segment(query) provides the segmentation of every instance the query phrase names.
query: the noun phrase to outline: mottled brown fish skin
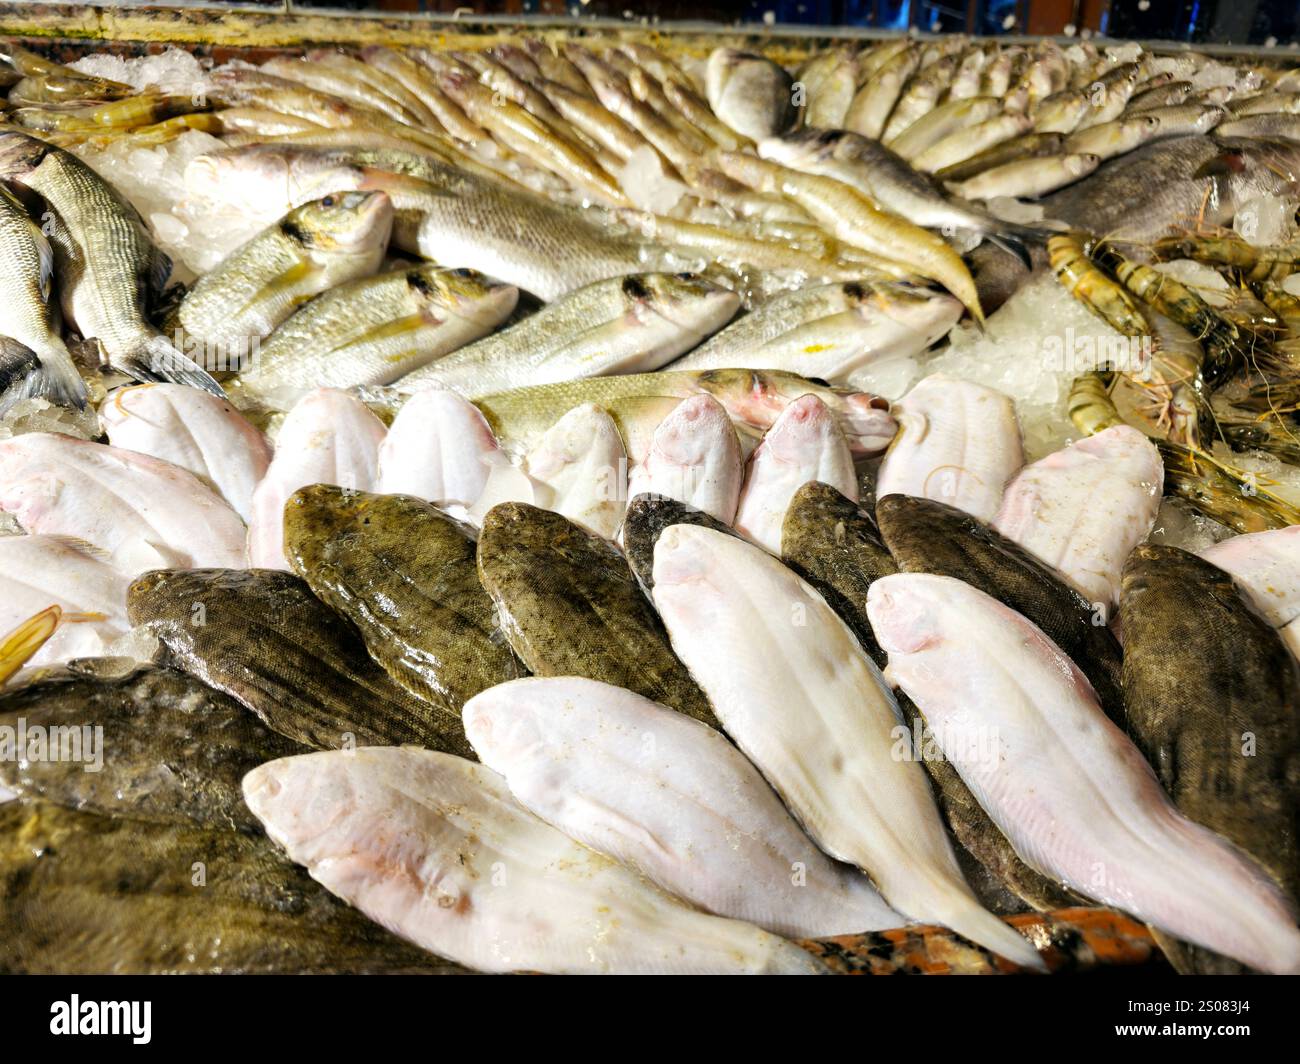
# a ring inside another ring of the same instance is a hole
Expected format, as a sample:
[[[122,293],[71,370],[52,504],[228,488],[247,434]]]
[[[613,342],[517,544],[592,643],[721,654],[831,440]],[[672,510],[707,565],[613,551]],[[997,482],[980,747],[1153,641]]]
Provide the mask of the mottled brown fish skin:
[[[623,550],[628,563],[648,595],[653,588],[653,572],[654,548],[661,533],[668,527],[678,524],[693,524],[731,535],[738,535],[730,526],[706,513],[678,500],[646,493],[635,496],[628,504],[622,528]]]
[[[447,713],[449,727],[460,728],[463,703],[486,688],[527,674],[500,630],[495,607],[478,580],[475,544],[468,528],[426,502],[410,496],[373,494],[327,485],[311,485],[293,494],[285,505],[285,551],[292,566],[321,600],[355,624],[372,657],[406,690]]]
[[[622,554],[611,544],[555,513],[524,504],[506,502],[492,508],[484,519],[478,545],[479,579],[495,603],[507,637],[523,663],[538,676],[581,676],[623,687],[684,713],[722,731],[706,697],[673,652],[668,637]]]
[[[0,947],[0,973],[7,974],[235,974],[451,973],[464,970],[404,942],[319,886],[300,868],[289,862],[266,836],[106,817],[39,802],[0,805]]]
[[[809,482],[795,492],[783,523],[782,559],[817,590],[854,633],[865,650],[882,670],[888,662],[872,631],[864,608],[872,582],[899,570],[873,519],[840,491],[819,482]],[[1077,903],[1077,897],[1021,862],[1010,842],[984,811],[951,763],[939,756],[929,756],[938,750],[918,708],[899,690],[896,694],[903,721],[914,738],[920,735],[922,761],[934,785],[939,806],[964,853],[958,852],[968,879],[984,903],[997,912],[1018,908],[1006,890],[1036,909],[1049,909]]]
[[[473,758],[459,722],[449,723],[446,713],[402,689],[369,656],[357,628],[313,596],[307,584],[297,576],[277,570],[156,570],[140,576],[128,590],[128,613],[133,625],[144,624],[165,644],[177,666],[242,702],[276,732],[314,749],[336,749],[356,745],[397,745],[409,743]]]
[[[1193,820],[1220,833],[1256,859],[1295,903],[1300,885],[1300,856],[1296,845],[1300,809],[1300,683],[1292,656],[1275,630],[1254,611],[1227,573],[1193,554],[1174,547],[1147,544],[1137,547],[1123,569],[1119,618],[1125,638],[1123,680],[1132,737],[1152,765],[1177,807]],[[1242,971],[1238,963],[1158,934],[1157,939],[1179,971],[1207,974]]]
[[[1106,714],[1123,730],[1127,731],[1120,679],[1121,651],[1116,639],[1087,602],[1044,564],[979,519],[942,502],[892,493],[878,500],[875,517],[883,538],[900,570],[952,576],[982,591],[1023,615],[1053,640],[1090,681]]]
[[[261,826],[243,802],[241,787],[242,776],[263,762],[303,752],[303,747],[272,731],[233,698],[176,669],[147,665],[135,667],[124,659],[77,659],[65,666],[45,671],[31,682],[0,694],[0,726],[24,719],[27,729],[71,729],[84,736],[83,728],[102,728],[97,770],[87,771],[90,750],[82,745],[79,760],[0,760],[0,783],[25,796],[76,809],[148,821],[256,831]]]

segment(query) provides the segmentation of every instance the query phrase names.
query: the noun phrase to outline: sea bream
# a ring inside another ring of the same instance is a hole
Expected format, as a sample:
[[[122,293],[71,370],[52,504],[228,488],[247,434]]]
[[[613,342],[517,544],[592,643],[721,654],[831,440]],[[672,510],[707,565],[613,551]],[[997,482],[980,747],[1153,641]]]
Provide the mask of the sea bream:
[[[1278,888],[1260,868],[1215,833],[1188,820],[1174,809],[1146,761],[1125,735],[1105,718],[1087,681],[1060,649],[1027,620],[983,593],[953,578],[911,573],[883,577],[871,586],[867,608],[874,632],[889,656],[888,674],[921,708],[944,753],[1025,862],[1098,902],[1128,911],[1168,932],[1272,972],[1300,973],[1300,931]]]
[[[887,907],[862,873],[831,861],[808,839],[752,764],[721,733],[624,689],[578,677],[528,678],[495,686],[464,706],[466,733],[483,763],[503,776],[517,801],[575,840],[636,869],[659,886],[709,912],[750,922],[788,937],[829,935],[904,926],[906,919]]]
[[[740,973],[816,974],[821,963],[791,943],[751,925],[698,912],[659,890],[616,862],[573,841],[516,803],[503,779],[486,767],[448,755],[407,748],[365,748],[280,759],[255,769],[244,778],[244,799],[272,838],[324,886],[384,926],[432,952],[491,973],[528,970],[561,974]]]
[[[1042,967],[1031,945],[982,907],[963,878],[920,762],[915,761],[890,690],[851,632],[812,587],[761,548],[714,530],[692,525],[675,525],[662,532],[655,547],[653,598],[678,654],[707,695],[725,730],[766,777],[814,840],[830,855],[865,870],[890,906],[915,920],[939,922],[1021,964]],[[899,741],[908,742],[906,756],[899,756]]]
[[[1105,616],[1118,602],[1121,570],[1131,550],[1151,532],[1162,500],[1164,466],[1157,448],[1140,431],[1122,424],[1078,441],[1024,468],[1009,483],[992,526],[1053,568]]]

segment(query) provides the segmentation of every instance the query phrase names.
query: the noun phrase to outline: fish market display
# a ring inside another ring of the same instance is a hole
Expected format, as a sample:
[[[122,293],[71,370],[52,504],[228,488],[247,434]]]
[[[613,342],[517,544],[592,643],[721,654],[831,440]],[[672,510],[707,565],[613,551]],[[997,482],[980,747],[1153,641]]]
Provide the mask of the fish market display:
[[[0,49],[0,972],[1030,973],[1095,970],[1228,974],[1299,971],[1297,793],[1300,753],[1300,66],[1288,49],[1154,48],[1079,31],[1067,38],[661,28],[456,18],[445,34],[332,18],[308,46],[90,40],[38,34]]]

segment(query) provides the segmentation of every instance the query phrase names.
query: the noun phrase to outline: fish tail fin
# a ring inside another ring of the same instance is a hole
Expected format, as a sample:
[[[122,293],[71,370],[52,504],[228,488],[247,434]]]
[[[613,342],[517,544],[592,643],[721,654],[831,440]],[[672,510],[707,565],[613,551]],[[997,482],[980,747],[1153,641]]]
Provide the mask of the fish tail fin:
[[[198,388],[223,399],[228,398],[221,385],[205,370],[162,336],[153,336],[125,355],[116,356],[112,362],[113,367],[138,381],[149,383],[173,383]]]
[[[1046,963],[1032,943],[1012,926],[983,908],[973,896],[968,897],[963,893],[941,905],[943,911],[930,914],[926,918],[934,919],[974,942],[1025,969],[1040,972],[1047,972]]]
[[[62,615],[62,609],[55,603],[30,617],[0,639],[0,684],[6,683],[48,640],[58,628]]]
[[[1032,260],[1024,241],[1020,236],[1011,233],[991,232],[985,237],[990,243],[1020,260],[1026,269],[1033,270]]]
[[[27,369],[20,383],[6,390],[0,398],[0,411],[4,411],[22,399],[41,398],[54,404],[80,410],[85,408],[88,394],[86,385],[67,351],[52,350],[39,355],[22,346],[22,351],[27,357]]]

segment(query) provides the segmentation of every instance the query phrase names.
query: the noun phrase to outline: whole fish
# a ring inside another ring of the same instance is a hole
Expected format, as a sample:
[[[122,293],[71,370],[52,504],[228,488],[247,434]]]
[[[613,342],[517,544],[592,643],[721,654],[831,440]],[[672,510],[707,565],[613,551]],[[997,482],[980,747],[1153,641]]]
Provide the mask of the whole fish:
[[[882,901],[865,877],[826,858],[805,835],[752,764],[718,732],[629,691],[585,678],[526,679],[500,685],[473,698],[464,709],[466,732],[485,765],[503,776],[517,802],[570,837],[635,869],[662,888],[710,913],[748,922],[789,937],[900,927],[907,922]],[[805,879],[792,883],[792,867],[802,868]]]
[[[1095,171],[1101,162],[1099,156],[1087,154],[1062,154],[1034,156],[1005,163],[982,171],[963,181],[947,181],[947,189],[964,199],[981,200],[1010,197],[1040,197],[1077,181]],[[1049,210],[1048,217],[1055,217]]]
[[[266,473],[254,491],[247,540],[248,563],[259,568],[290,569],[283,548],[283,517],[286,500],[301,487],[319,482],[367,492],[375,488],[379,452],[386,433],[384,425],[358,398],[337,389],[318,389],[297,402],[284,419],[278,434],[276,452]]]
[[[695,524],[729,535],[738,535],[730,525],[705,512],[679,500],[648,494],[640,494],[630,497],[621,534],[623,551],[629,565],[644,590],[650,594],[654,583],[653,571],[654,549],[660,535],[668,528],[678,524]]]
[[[165,340],[148,321],[149,304],[160,295],[171,269],[171,261],[156,247],[139,213],[96,173],[70,153],[18,133],[0,133],[0,174],[41,195],[52,210],[50,235],[64,316],[86,340],[96,339],[109,364],[139,380],[169,380],[222,394],[221,389],[209,374]]]
[[[271,570],[157,570],[136,579],[128,593],[128,612],[133,625],[143,625],[166,645],[173,661],[187,672],[245,705],[273,730],[302,745],[318,749],[407,743],[468,753],[460,721],[449,719],[443,710],[407,693],[370,658],[355,626],[314,597],[306,583],[292,574]]]
[[[898,570],[873,520],[858,505],[828,485],[812,482],[797,491],[787,512],[782,533],[782,560],[813,586],[850,629],[875,664],[882,669],[888,663],[866,616],[866,602],[872,583]],[[1079,899],[1023,863],[1004,834],[989,818],[948,760],[931,755],[926,746],[934,741],[915,705],[903,694],[896,692],[904,723],[911,732],[936,793],[936,799],[951,832],[964,851],[957,855],[985,906],[992,904],[991,890],[982,888],[981,878],[990,877],[1038,910],[1075,903]]]
[[[414,973],[459,970],[417,950],[344,904],[281,856],[265,836],[227,830],[142,822],[59,808],[49,803],[0,805],[0,917],[10,931],[0,943],[0,972],[38,974],[294,973]]]
[[[798,399],[786,408],[750,456],[734,522],[737,532],[775,554],[780,554],[782,525],[792,497],[799,488],[811,481],[825,482],[855,501],[857,497],[857,478],[850,450],[831,413],[817,396],[809,395]]]
[[[1102,161],[1129,152],[1157,135],[1160,130],[1161,123],[1158,115],[1142,114],[1135,117],[1120,119],[1088,127],[1070,134],[1065,141],[1065,150],[1070,153],[1095,155]]]
[[[1295,713],[1300,687],[1292,662],[1272,623],[1253,612],[1226,572],[1178,548],[1147,544],[1137,548],[1125,566],[1120,616],[1125,643],[1124,687],[1131,735],[1180,811],[1199,824],[1218,832],[1259,862],[1295,905],[1300,888],[1300,854],[1297,850],[1297,813],[1300,788],[1300,726]],[[1160,941],[1176,967],[1184,971],[1224,971],[1223,960],[1193,946]],[[1285,538],[1290,530],[1260,535]]]
[[[674,275],[650,273],[598,281],[567,294],[512,327],[473,343],[403,377],[396,386],[403,389],[437,383],[473,399],[509,389],[602,375],[653,371],[692,347],[724,325],[740,306],[738,295],[692,274]]]
[[[724,407],[707,393],[683,400],[655,429],[646,457],[628,474],[627,499],[644,494],[675,500],[704,512],[724,523],[730,523],[735,518],[743,477],[743,461],[736,431]]]
[[[806,95],[805,124],[813,128],[841,128],[856,90],[857,70],[854,48],[850,45],[843,46],[816,53],[799,69],[797,83],[802,84]]]
[[[265,761],[301,752],[301,746],[267,729],[238,702],[176,669],[126,663],[122,659],[89,657],[42,673],[28,684],[0,693],[0,723],[11,725],[20,718],[28,730],[43,728],[51,737],[62,733],[82,741],[78,758],[0,759],[0,783],[23,795],[78,810],[159,823],[254,831],[259,824],[244,805],[239,784],[246,773]],[[85,737],[97,729],[94,752]]]
[[[24,206],[8,189],[0,185],[0,283],[7,294],[0,315],[0,336],[8,337],[35,356],[35,364],[26,364],[26,357],[19,359],[20,368],[5,366],[15,380],[3,388],[5,406],[23,397],[45,397],[56,403],[84,407],[87,389],[54,323],[51,301],[54,281],[54,253],[44,233],[31,218]]]
[[[490,332],[513,311],[519,292],[512,286],[490,282],[471,271],[424,265],[363,278],[335,287],[304,305],[270,335],[238,378],[240,392],[255,401],[285,408],[310,388],[323,386],[345,387],[386,384]]]
[[[1022,469],[1008,484],[1000,508],[991,526],[1048,565],[1106,617],[1118,603],[1121,570],[1131,551],[1151,533],[1162,500],[1164,468],[1159,452],[1143,433],[1128,426],[1117,426],[1078,441]]]
[[[392,204],[383,193],[345,192],[325,196],[296,208],[226,257],[216,268],[198,279],[179,305],[175,321],[187,338],[237,354],[250,353],[251,346],[273,332],[299,305],[326,290],[375,272],[383,259],[392,225]]]
[[[1117,725],[1124,726],[1124,702],[1120,685],[1121,651],[1118,642],[1097,611],[1050,568],[985,523],[944,503],[901,495],[878,497],[875,514],[883,539],[901,571],[951,576],[980,590],[1019,613],[1047,634],[1086,676],[1106,712]]]
[[[1273,972],[1300,972],[1300,933],[1280,892],[1261,869],[1222,838],[1176,812],[1138,750],[1103,714],[1085,677],[1040,629],[987,595],[953,578],[904,572],[875,582],[866,604],[872,627],[889,657],[889,674],[916,702],[968,786],[1028,864],[1104,904],[1118,906],[1167,931]]]
[[[472,506],[481,494],[500,446],[483,416],[476,407],[456,393],[435,387],[419,390],[404,402],[388,429],[378,453],[378,474],[375,490],[384,494],[404,494],[421,498],[442,508]]]
[[[870,139],[880,140],[887,121],[908,79],[916,69],[919,62],[919,51],[906,45],[873,68],[870,58],[859,71],[858,90],[851,100],[842,122],[843,127]]]
[[[820,224],[845,243],[901,264],[921,276],[938,281],[962,301],[978,322],[984,320],[969,271],[951,246],[944,239],[900,216],[878,208],[874,200],[856,189],[830,177],[805,173],[763,159],[738,153],[719,153],[719,162],[724,172],[760,191],[778,192],[809,212]]]
[[[113,392],[100,407],[100,422],[112,445],[165,460],[195,475],[202,482],[213,487],[246,522],[251,518],[253,490],[265,475],[272,458],[271,448],[264,436],[226,401],[201,390],[174,384],[162,383],[131,386]]]
[[[125,605],[130,576],[115,567],[97,548],[57,535],[32,534],[0,537],[0,588],[4,604],[0,608],[0,631],[9,631],[35,613],[52,605],[59,607],[63,614],[56,632],[28,661],[33,666],[96,654],[129,629]]]
[[[980,906],[964,881],[920,765],[893,755],[899,713],[888,687],[847,628],[809,585],[758,547],[706,528],[679,524],[664,531],[655,548],[653,597],[677,652],[701,684],[731,737],[767,778],[822,850],[867,871],[889,905],[913,919],[936,920],[1024,965],[1041,965],[1031,946]]]
[[[673,364],[673,369],[705,369],[729,367],[782,370],[833,382],[841,382],[850,374],[881,360],[918,355],[950,330],[963,313],[959,301],[941,293],[900,282],[848,283],[806,287],[772,297]]]
[[[297,490],[288,500],[284,516],[286,551],[294,570],[323,602],[354,623],[371,654],[395,682],[439,710],[457,726],[463,702],[482,689],[523,674],[500,632],[493,603],[478,582],[475,543],[461,524],[422,501],[405,495],[380,495],[317,484]]]
[[[763,56],[724,47],[712,50],[707,62],[705,79],[708,102],[714,113],[733,130],[755,141],[787,130],[797,120],[793,78],[781,67]]]
[[[504,493],[497,488],[493,471],[473,512],[484,515],[496,502],[515,501],[534,504],[563,516],[606,540],[615,539],[626,502],[627,456],[617,425],[606,411],[594,404],[582,404],[565,413],[529,452],[522,465],[528,488],[521,499],[511,485],[518,477],[518,471],[509,469]]]
[[[636,692],[715,727],[717,722],[702,692],[670,649],[668,638],[622,555],[609,543],[555,513],[519,503],[503,503],[488,512],[478,541],[478,570],[482,585],[495,603],[506,639],[527,668],[538,676],[583,676]]]
[[[270,762],[245,777],[245,799],[273,839],[327,888],[382,924],[425,949],[485,971],[531,970],[558,973],[818,973],[820,963],[793,944],[745,923],[701,913],[668,896],[616,862],[574,842],[527,811],[512,798],[502,778],[482,765],[430,751],[388,748],[306,755]],[[504,879],[493,869],[509,869]]]
[[[189,472],[169,462],[117,447],[94,443],[59,434],[32,431],[0,442],[0,508],[14,515],[27,532],[75,537],[103,551],[112,565],[129,575],[161,566],[243,565],[244,524],[237,513],[214,491]]]
[[[897,429],[886,401],[864,392],[830,388],[789,372],[728,369],[695,371],[672,371],[599,378],[517,389],[485,397],[475,402],[504,446],[526,451],[568,410],[582,402],[596,402],[613,416],[624,438],[629,461],[635,464],[646,455],[653,431],[681,399],[706,392],[718,400],[741,429],[761,432],[769,428],[787,405],[804,394],[815,394],[834,412],[855,455],[877,454],[886,447]]]
[[[942,182],[961,182],[992,168],[1016,161],[1036,157],[1059,154],[1064,141],[1064,135],[1057,133],[1037,133],[1029,132],[992,145],[962,161],[951,164],[935,172],[935,180]]]
[[[1006,113],[954,132],[934,143],[911,160],[912,167],[919,172],[930,174],[960,166],[964,162],[988,150],[1029,133],[1033,124],[1026,115]]]
[[[1300,526],[1290,526],[1284,529],[1233,536],[1200,552],[1201,557],[1230,574],[1264,619],[1277,630],[1294,654],[1300,656],[1300,610]]]
[[[238,205],[249,201],[271,204],[280,212],[335,191],[385,191],[396,209],[393,243],[399,249],[451,266],[473,269],[549,301],[593,281],[665,266],[665,251],[623,231],[595,223],[584,214],[521,189],[511,189],[446,165],[423,165],[418,177],[391,169],[410,161],[378,149],[333,149],[273,144],[243,148],[195,159],[186,170],[186,184],[216,192],[223,201]]]
[[[980,384],[933,373],[917,384],[897,405],[900,430],[886,454],[877,477],[877,495],[902,494],[940,500],[988,521],[996,515],[1006,484],[1024,464],[1019,425],[1013,402],[1005,395]]]
[[[891,141],[886,141],[887,146],[899,156],[909,161],[948,136],[963,128],[983,122],[1002,112],[1002,101],[986,97],[972,97],[963,99],[951,99],[929,111]]]
[[[1112,239],[1142,243],[1165,235],[1172,228],[1186,225],[1191,221],[1206,225],[1224,225],[1231,221],[1239,205],[1265,194],[1284,194],[1293,188],[1300,171],[1300,144],[1282,139],[1261,139],[1220,136],[1216,129],[1214,136],[1188,136],[1157,139],[1106,163],[1096,174],[1044,199],[1045,216],[1091,232],[1105,232]]]
[[[1216,128],[1216,132],[1223,136],[1234,137],[1256,137],[1275,138],[1279,137],[1290,140],[1300,140],[1300,115],[1285,113],[1273,113],[1256,115],[1242,118],[1226,116],[1226,109],[1220,109],[1225,111],[1225,118]]]

